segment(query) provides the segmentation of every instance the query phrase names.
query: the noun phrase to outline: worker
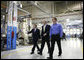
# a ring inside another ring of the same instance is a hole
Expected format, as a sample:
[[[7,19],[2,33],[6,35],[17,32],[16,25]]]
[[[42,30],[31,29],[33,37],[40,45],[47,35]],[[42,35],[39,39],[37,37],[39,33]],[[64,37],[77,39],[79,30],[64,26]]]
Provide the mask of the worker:
[[[37,44],[38,40],[40,37],[40,30],[38,29],[36,23],[35,25],[34,23],[33,28],[29,33],[28,31],[28,34],[32,33],[33,41],[32,39],[33,43],[33,46],[31,54],[34,54],[35,47],[37,47],[38,51],[40,51],[39,46]]]
[[[38,54],[42,55],[43,50],[45,45],[45,41],[46,43],[47,41],[48,53],[50,53],[50,44],[49,37],[50,25],[47,24],[45,20],[44,19],[43,24],[41,34],[42,39],[41,44],[41,48],[39,53]]]
[[[50,29],[50,34],[51,44],[50,57],[47,58],[49,59],[53,59],[53,54],[55,45],[55,41],[56,41],[58,46],[59,52],[58,56],[61,56],[62,52],[61,45],[61,39],[63,35],[63,30],[61,24],[57,23],[57,18],[53,17],[52,20],[53,23]]]

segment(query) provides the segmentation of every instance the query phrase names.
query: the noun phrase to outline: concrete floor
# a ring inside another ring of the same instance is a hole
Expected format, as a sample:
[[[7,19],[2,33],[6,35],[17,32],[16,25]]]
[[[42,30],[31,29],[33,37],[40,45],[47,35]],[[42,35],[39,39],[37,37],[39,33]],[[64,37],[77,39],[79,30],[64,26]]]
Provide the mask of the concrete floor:
[[[83,59],[83,41],[78,40],[80,39],[73,38],[69,38],[71,39],[67,39],[65,42],[65,40],[61,41],[62,48],[62,52],[63,50],[62,56],[58,57],[57,54],[58,56],[58,49],[57,44],[55,44],[54,57],[53,59]],[[43,51],[43,55],[42,56],[37,54],[37,49],[36,49],[34,54],[32,55],[30,54],[32,47],[33,46],[18,46],[17,49],[13,50],[5,51],[1,52],[1,59],[45,59],[49,56],[47,52],[47,46],[45,43],[45,47]],[[40,44],[39,45],[40,47]]]

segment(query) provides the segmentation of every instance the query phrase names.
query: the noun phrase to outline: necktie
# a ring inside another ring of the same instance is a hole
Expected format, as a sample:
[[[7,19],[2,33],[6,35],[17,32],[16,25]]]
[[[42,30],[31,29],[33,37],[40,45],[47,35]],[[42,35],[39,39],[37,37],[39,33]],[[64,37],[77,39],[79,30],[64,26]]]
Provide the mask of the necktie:
[[[36,30],[37,29],[34,29],[34,33]]]

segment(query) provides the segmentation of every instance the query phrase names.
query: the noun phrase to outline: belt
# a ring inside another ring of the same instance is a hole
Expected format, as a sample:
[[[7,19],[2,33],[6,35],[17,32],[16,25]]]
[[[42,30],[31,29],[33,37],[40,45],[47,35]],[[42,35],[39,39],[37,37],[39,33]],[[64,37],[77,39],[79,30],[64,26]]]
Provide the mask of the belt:
[[[60,34],[52,34],[51,38],[52,36],[55,37],[60,37]]]
[[[61,35],[59,34],[51,34],[56,36],[57,35]]]

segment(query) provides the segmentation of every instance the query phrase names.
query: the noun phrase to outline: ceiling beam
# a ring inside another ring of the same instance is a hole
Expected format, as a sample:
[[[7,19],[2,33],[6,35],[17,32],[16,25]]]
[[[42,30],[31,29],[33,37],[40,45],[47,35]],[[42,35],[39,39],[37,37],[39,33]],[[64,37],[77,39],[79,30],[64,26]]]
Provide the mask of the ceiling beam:
[[[43,10],[45,9],[41,9],[43,8],[37,5],[34,5],[36,4],[32,1],[29,2],[33,5],[46,14],[51,15],[47,12]]]

